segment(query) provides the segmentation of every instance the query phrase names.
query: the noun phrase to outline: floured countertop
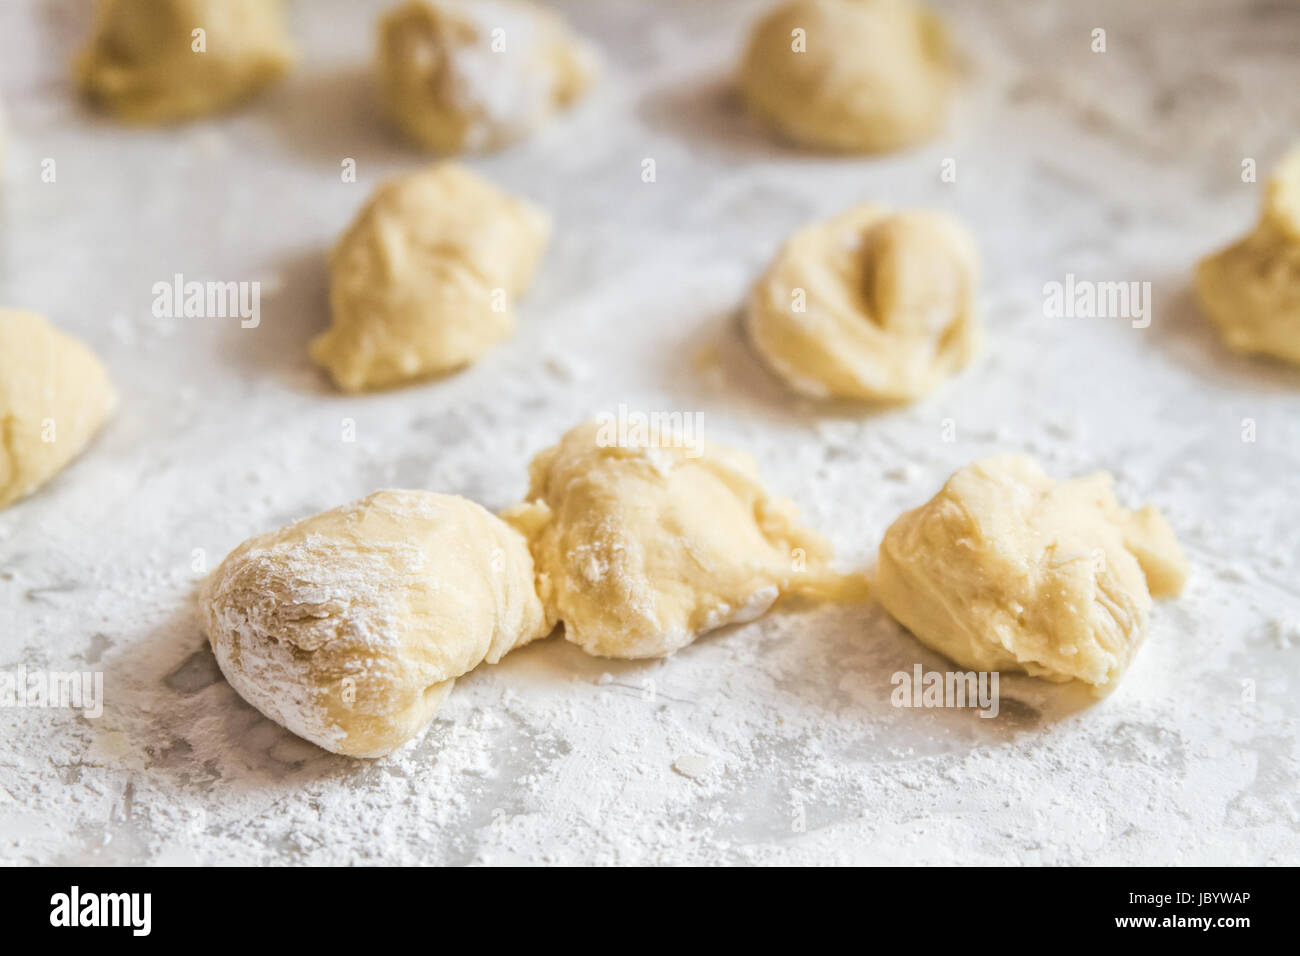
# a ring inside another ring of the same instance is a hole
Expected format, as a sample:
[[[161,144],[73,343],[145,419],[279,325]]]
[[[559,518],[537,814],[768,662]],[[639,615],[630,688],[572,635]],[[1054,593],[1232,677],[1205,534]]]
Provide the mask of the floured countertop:
[[[1188,296],[1193,262],[1252,226],[1260,187],[1241,181],[1242,160],[1255,159],[1262,177],[1300,131],[1300,6],[1279,2],[944,3],[965,60],[964,92],[944,137],[882,159],[826,158],[776,145],[738,110],[726,84],[747,26],[765,4],[740,0],[578,0],[556,4],[605,51],[605,75],[593,95],[534,139],[471,165],[554,213],[557,237],[521,310],[519,334],[469,370],[443,381],[362,398],[338,395],[306,358],[306,341],[327,323],[324,252],[381,178],[425,161],[388,132],[371,101],[369,67],[373,26],[385,3],[320,0],[295,4],[292,28],[303,58],[286,82],[233,116],[159,131],[124,129],[88,111],[69,91],[67,62],[89,27],[81,0],[25,0],[0,6],[0,82],[7,116],[0,303],[36,309],[89,342],[107,363],[121,395],[117,415],[81,460],[36,495],[0,514],[0,668],[103,671],[106,701],[99,720],[68,710],[0,709],[0,860],[23,863],[815,863],[1298,863],[1300,856],[1297,732],[1300,698],[1300,371],[1227,354]],[[622,404],[634,410],[702,412],[706,437],[748,449],[768,481],[836,542],[843,569],[869,567],[885,527],[969,460],[996,451],[1028,451],[1056,476],[1112,470],[1124,504],[1157,503],[1172,521],[1194,565],[1184,596],[1157,604],[1147,644],[1117,691],[1105,700],[1025,677],[1004,677],[1000,717],[890,706],[891,674],[948,667],[871,604],[784,607],[757,622],[711,635],[662,662],[596,660],[554,637],[462,679],[425,737],[383,761],[350,761],[298,740],[246,706],[223,681],[199,631],[192,597],[200,574],[246,537],[385,487],[428,487],[504,508],[525,492],[527,461],[574,423]],[[986,350],[976,363],[927,402],[891,411],[818,405],[789,397],[751,356],[736,321],[745,290],[791,229],[862,199],[949,209],[970,224],[985,257]],[[174,277],[262,283],[262,325],[244,330],[236,319],[153,319],[153,284]],[[1152,283],[1153,321],[1044,317],[1044,286],[1067,278]],[[1107,30],[1107,53],[1091,52],[1093,28]],[[356,159],[358,183],[341,182],[343,159]],[[655,159],[657,182],[641,182],[643,159]]]

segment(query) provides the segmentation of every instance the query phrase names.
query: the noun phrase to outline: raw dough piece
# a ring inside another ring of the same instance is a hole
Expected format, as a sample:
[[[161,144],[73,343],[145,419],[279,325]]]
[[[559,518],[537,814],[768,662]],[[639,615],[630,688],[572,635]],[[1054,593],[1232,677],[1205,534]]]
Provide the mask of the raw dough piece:
[[[229,555],[204,583],[200,603],[205,628],[221,670],[240,695],[269,718],[330,751],[357,757],[383,756],[417,735],[428,723],[457,679],[484,661],[494,663],[511,650],[551,630],[535,591],[532,561],[522,536],[482,507],[463,498],[420,491],[384,491],[249,540]]]
[[[659,657],[680,649],[708,630],[760,617],[784,591],[822,592],[839,583],[826,569],[831,547],[819,536],[801,527],[792,502],[770,497],[760,485],[752,461],[735,451],[702,443],[695,447],[652,441],[619,445],[604,424],[589,423],[570,430],[557,445],[539,454],[531,465],[528,501],[502,515],[527,534],[537,568],[539,592],[550,614],[563,620],[565,637],[593,655],[622,658]]]
[[[1099,473],[1069,481],[1052,480],[1029,457],[1005,455],[983,459],[957,471],[930,502],[901,516],[888,530],[880,547],[876,591],[885,608],[924,643],[967,669],[1021,671],[1056,682],[1076,679],[1107,692],[1113,688],[1144,640],[1152,597],[1178,594],[1187,575],[1186,561],[1168,524],[1151,505],[1133,513],[1117,504],[1109,474]]]
[[[109,415],[115,403],[114,393],[102,363],[82,342],[53,328],[42,316],[24,311],[0,309],[0,509],[37,489],[76,457]]]
[[[937,16],[910,0],[794,0],[777,7],[755,26],[738,75],[741,91],[751,110],[793,141],[813,147],[852,152],[872,152],[899,148],[931,135],[943,122],[952,81],[949,51],[942,23]]]
[[[1199,263],[1195,283],[1203,308],[1209,314],[1227,345],[1238,352],[1266,354],[1300,365],[1300,148],[1296,148],[1284,159],[1267,186],[1260,220],[1254,231],[1235,244]]]
[[[857,205],[832,219],[804,227],[791,236],[750,294],[745,325],[758,354],[794,390],[817,398],[837,397],[883,401],[907,401],[923,396],[967,363],[979,346],[974,300],[978,277],[978,256],[971,238],[961,225],[937,212],[892,212],[870,203]]]
[[[79,81],[91,97],[125,120],[146,123],[163,123],[221,111],[244,99],[283,74],[293,59],[280,0],[99,0],[92,42],[79,56],[76,67]],[[205,31],[197,39],[193,31]]]
[[[330,299],[334,324],[311,344],[311,357],[328,370],[340,388],[353,391],[388,387],[455,369],[471,362],[514,330],[513,301],[527,287],[549,239],[549,218],[531,203],[509,196],[461,165],[445,163],[383,183],[331,253]]]
[[[556,111],[571,104],[587,90],[594,76],[595,58],[587,44],[572,34],[558,15],[535,4],[518,0],[411,0],[389,13],[380,24],[378,59],[381,100],[391,119],[413,140],[429,150],[443,154],[497,148],[528,135]]]

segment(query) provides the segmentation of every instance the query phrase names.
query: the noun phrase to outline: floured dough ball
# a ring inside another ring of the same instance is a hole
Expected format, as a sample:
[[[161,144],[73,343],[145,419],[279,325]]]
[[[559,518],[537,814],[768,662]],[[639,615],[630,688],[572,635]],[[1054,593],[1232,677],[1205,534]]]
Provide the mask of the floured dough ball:
[[[410,0],[389,13],[380,24],[378,59],[381,100],[390,117],[407,136],[429,150],[443,154],[497,148],[528,135],[556,111],[571,104],[585,92],[594,77],[595,55],[589,46],[573,34],[556,14],[531,2],[517,0]]]
[[[751,110],[789,139],[811,147],[854,152],[872,152],[900,148],[932,134],[943,122],[952,81],[950,56],[943,26],[938,17],[911,0],[795,0],[780,5],[755,26],[740,68],[739,86]]]
[[[239,102],[282,75],[293,59],[280,0],[99,0],[92,41],[76,61],[79,80],[91,98],[126,120],[145,123],[163,123],[221,111]]]
[[[1187,574],[1185,559],[1169,525],[1152,506],[1133,513],[1117,504],[1109,474],[1101,473],[1065,482],[1047,477],[1031,459],[1008,454],[980,460],[956,472],[932,500],[900,517],[887,531],[879,551],[876,591],[883,606],[920,640],[966,669],[1021,671],[1053,681],[1078,680],[1104,691],[1112,690],[1144,640],[1153,596],[1178,594]]]
[[[389,387],[461,368],[510,335],[514,328],[513,301],[529,284],[550,236],[549,217],[531,203],[509,196],[462,166],[447,163],[391,180],[380,187],[331,253],[330,296],[333,324],[311,344],[311,357],[328,370],[339,387],[351,391]]]
[[[463,498],[420,491],[381,491],[357,502],[319,514],[243,543],[205,580],[199,602],[205,629],[222,672],[241,696],[268,717],[329,751],[359,757],[383,756],[416,736],[429,722],[457,679],[485,661],[494,663],[511,650],[550,631],[535,590],[532,560],[520,534],[477,504]]]
[[[55,329],[40,314],[0,308],[0,509],[26,496],[60,471],[79,454],[111,412],[116,399],[105,369],[93,352],[78,340]]]
[[[660,657],[681,648],[706,631],[760,617],[785,590],[817,592],[834,585],[826,567],[831,547],[819,536],[801,527],[793,504],[768,495],[759,482],[752,462],[738,452],[662,433],[620,443],[613,421],[578,426],[533,460],[527,501],[502,515],[527,534],[537,568],[539,592],[551,615],[563,620],[566,638],[592,654],[620,658]]]
[[[923,396],[966,364],[977,349],[979,340],[974,301],[978,278],[978,256],[972,239],[961,225],[937,212],[892,212],[873,204],[860,204],[829,220],[804,227],[791,236],[750,294],[745,321],[750,340],[763,361],[794,390],[813,397],[905,402]]]
[[[1261,217],[1254,231],[1227,249],[1202,261],[1196,271],[1196,286],[1201,303],[1230,349],[1249,354],[1263,354],[1300,364],[1300,148],[1294,149],[1280,165],[1266,189]]]

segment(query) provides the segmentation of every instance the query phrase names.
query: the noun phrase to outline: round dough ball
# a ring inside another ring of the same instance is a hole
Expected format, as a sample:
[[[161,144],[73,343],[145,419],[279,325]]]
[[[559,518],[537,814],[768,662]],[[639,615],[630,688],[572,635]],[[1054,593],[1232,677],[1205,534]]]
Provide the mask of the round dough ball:
[[[899,148],[931,135],[943,122],[952,81],[949,49],[940,19],[911,0],[791,0],[769,13],[753,30],[739,73],[740,90],[750,109],[792,141],[812,147],[851,152],[873,152]]]
[[[77,456],[110,414],[116,401],[104,365],[82,342],[53,328],[42,316],[24,311],[0,309],[0,508],[6,507],[41,486]]]
[[[511,197],[462,166],[446,163],[383,183],[331,253],[330,298],[334,323],[311,343],[311,358],[327,369],[339,387],[351,391],[389,387],[463,367],[514,331],[513,300],[527,288],[548,242],[550,229],[548,216],[529,202]]]
[[[533,3],[520,0],[410,0],[386,15],[379,29],[378,68],[381,100],[389,116],[407,136],[430,151],[444,154],[497,148],[528,135],[558,110],[571,104],[585,92],[594,77],[595,57],[589,46],[573,34],[556,14]]]
[[[875,590],[883,606],[922,642],[967,669],[1021,671],[1053,681],[1079,680],[1104,691],[1112,690],[1144,640],[1153,596],[1178,594],[1186,578],[1186,561],[1168,524],[1152,506],[1133,513],[1117,504],[1110,475],[1101,473],[1069,481],[1053,481],[1029,457],[1005,455],[980,460],[956,472],[932,500],[896,519],[880,546]]]
[[[200,599],[202,619],[220,669],[237,692],[263,714],[302,737],[336,753],[368,758],[386,754],[421,733],[458,678],[484,661],[495,663],[511,650],[551,631],[535,590],[532,560],[520,534],[477,504],[463,498],[420,491],[380,491],[357,502],[319,514],[242,543],[204,582]]]
[[[892,213],[874,204],[860,204],[830,220],[809,225],[793,234],[751,292],[746,312],[746,327],[752,343],[763,361],[794,390],[813,397],[905,402],[925,395],[967,363],[979,346],[974,300],[978,279],[978,258],[973,241],[960,224],[935,212]]]
[[[1282,162],[1267,186],[1260,220],[1254,232],[1223,251],[1200,262],[1196,274],[1196,287],[1200,300],[1228,347],[1246,354],[1265,354],[1300,365],[1300,148],[1295,150]]]
[[[537,568],[538,590],[551,615],[563,620],[565,637],[591,654],[619,658],[662,657],[684,646],[706,631],[760,617],[784,591],[822,591],[832,586],[826,567],[831,548],[821,537],[801,527],[793,504],[768,495],[759,483],[753,463],[739,452],[701,443],[672,444],[661,439],[619,445],[615,423],[579,425],[532,461],[528,501],[502,515],[527,534]]]
[[[89,96],[125,120],[146,123],[164,123],[225,110],[282,75],[293,60],[280,0],[99,0],[92,40],[77,60],[78,78]]]

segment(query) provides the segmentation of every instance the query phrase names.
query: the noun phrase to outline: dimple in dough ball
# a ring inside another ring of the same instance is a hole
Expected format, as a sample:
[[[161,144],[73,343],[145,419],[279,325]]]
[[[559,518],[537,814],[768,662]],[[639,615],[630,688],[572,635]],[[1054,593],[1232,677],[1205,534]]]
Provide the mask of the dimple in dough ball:
[[[774,9],[754,27],[739,71],[740,90],[750,109],[789,139],[811,147],[850,152],[876,152],[902,147],[931,135],[943,122],[952,82],[950,56],[943,26],[938,17],[911,0],[793,0]]]
[[[1300,365],[1300,147],[1295,148],[1280,165],[1267,185],[1261,217],[1254,231],[1230,247],[1200,262],[1196,274],[1196,288],[1202,305],[1215,324],[1228,347],[1247,354],[1265,354]]]
[[[357,502],[319,514],[243,543],[205,580],[199,602],[206,631],[223,674],[241,696],[268,717],[329,751],[362,758],[386,754],[421,733],[458,678],[485,661],[495,663],[511,650],[551,630],[535,590],[532,560],[520,534],[477,504],[461,497],[418,491],[381,491]]]
[[[430,151],[444,154],[497,148],[528,135],[556,111],[573,103],[592,83],[596,59],[591,47],[574,35],[556,14],[535,4],[518,0],[411,0],[386,15],[379,30],[378,66],[380,99],[390,117],[407,136]]]
[[[979,347],[979,331],[974,307],[979,268],[974,242],[960,224],[942,214],[922,211],[893,213],[878,204],[860,204],[831,219],[804,227],[791,236],[750,294],[745,319],[748,336],[762,360],[795,391],[817,398],[846,398],[880,401],[910,401],[925,395],[966,364]]]
[[[538,591],[552,616],[563,620],[565,637],[591,654],[619,658],[663,657],[690,643],[700,634],[725,625],[749,621],[763,614],[784,591],[833,592],[840,582],[825,569],[831,548],[820,536],[801,527],[791,502],[769,496],[760,484],[753,463],[739,452],[699,442],[674,444],[666,434],[644,441],[619,444],[610,424],[588,423],[570,430],[557,445],[539,454],[531,464],[528,500],[502,515],[528,535],[538,575]]]
[[[100,0],[91,41],[76,62],[78,78],[90,97],[126,120],[144,123],[165,123],[220,111],[241,101],[283,74],[292,61],[292,50],[287,37],[281,0]]]
[[[73,460],[102,425],[115,405],[114,392],[103,365],[86,345],[50,325],[42,316],[26,311],[0,309],[0,509],[33,492]]]
[[[932,500],[898,518],[886,533],[880,548],[875,590],[884,607],[925,644],[967,669],[1023,672],[1054,681],[1078,680],[1108,693],[1124,673],[1145,637],[1152,597],[1178,594],[1187,574],[1186,560],[1168,524],[1151,505],[1135,513],[1117,504],[1109,474],[1101,473],[1069,481],[1052,480],[1027,456],[1005,455],[980,460],[956,472]]]
[[[510,335],[514,328],[513,301],[528,285],[549,240],[549,217],[534,205],[506,194],[461,165],[445,163],[385,182],[332,249],[330,268],[331,327],[311,343],[311,358],[328,370],[338,386],[349,391],[389,387],[461,368]]]

